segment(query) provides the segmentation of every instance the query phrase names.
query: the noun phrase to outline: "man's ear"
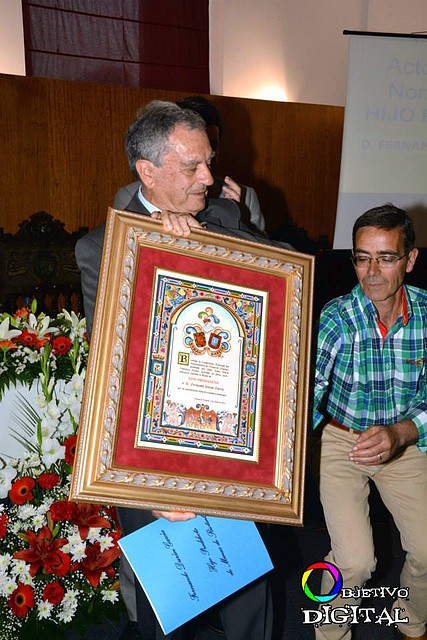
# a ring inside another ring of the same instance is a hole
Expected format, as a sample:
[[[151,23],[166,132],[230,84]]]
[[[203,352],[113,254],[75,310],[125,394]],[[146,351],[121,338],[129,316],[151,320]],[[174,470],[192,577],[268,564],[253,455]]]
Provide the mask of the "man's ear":
[[[418,255],[418,250],[417,248],[413,248],[409,254],[408,257],[408,261],[406,267],[406,273],[408,273],[412,271],[414,267],[415,262]]]
[[[153,187],[154,175],[154,171],[155,167],[151,161],[144,159],[140,159],[136,161],[135,166],[137,172],[143,185],[147,186],[149,188]]]

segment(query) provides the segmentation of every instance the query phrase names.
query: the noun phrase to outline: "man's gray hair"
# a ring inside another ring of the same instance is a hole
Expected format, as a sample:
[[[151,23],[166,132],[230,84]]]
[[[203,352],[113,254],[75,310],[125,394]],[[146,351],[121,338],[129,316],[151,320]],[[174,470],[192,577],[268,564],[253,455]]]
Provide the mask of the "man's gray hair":
[[[205,130],[206,124],[202,117],[189,109],[183,109],[172,102],[154,100],[147,104],[138,114],[136,119],[130,126],[126,135],[126,153],[131,171],[136,175],[136,162],[140,159],[150,160],[157,167],[162,166],[163,158],[168,149],[169,138],[176,125],[182,125],[191,130]]]

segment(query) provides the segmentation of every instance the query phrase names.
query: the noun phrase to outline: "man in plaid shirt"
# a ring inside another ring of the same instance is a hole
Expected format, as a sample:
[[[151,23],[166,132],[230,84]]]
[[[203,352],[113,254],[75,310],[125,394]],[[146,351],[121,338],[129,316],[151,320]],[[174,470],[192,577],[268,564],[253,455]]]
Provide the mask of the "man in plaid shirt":
[[[353,261],[359,283],[350,293],[329,302],[322,311],[319,324],[314,400],[314,428],[322,424],[320,467],[320,493],[332,547],[325,560],[335,565],[343,575],[343,588],[362,587],[371,576],[376,564],[368,506],[369,480],[375,483],[400,532],[406,556],[400,579],[402,588],[409,588],[409,601],[397,599],[392,607],[405,611],[397,619],[408,616],[409,622],[398,624],[399,638],[427,639],[427,383],[427,291],[404,285],[405,274],[412,271],[418,252],[414,245],[415,237],[413,224],[407,213],[390,204],[367,211],[355,223],[353,230]],[[349,625],[323,624],[316,629],[316,640],[340,640],[352,637]],[[334,608],[360,604],[360,598],[344,599],[339,596],[331,603]],[[321,594],[329,593],[333,587],[332,576],[324,570]]]

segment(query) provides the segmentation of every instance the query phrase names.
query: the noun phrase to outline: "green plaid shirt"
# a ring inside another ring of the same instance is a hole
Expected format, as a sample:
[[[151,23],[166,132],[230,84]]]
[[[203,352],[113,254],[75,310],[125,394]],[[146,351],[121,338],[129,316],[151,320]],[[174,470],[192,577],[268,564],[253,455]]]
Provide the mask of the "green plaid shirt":
[[[349,427],[363,431],[373,425],[386,425],[398,422],[405,418],[412,419],[419,431],[418,447],[423,451],[427,450],[427,291],[410,286],[405,286],[408,309],[408,321],[405,326],[401,316],[383,340],[377,322],[377,314],[374,304],[363,293],[358,284],[349,294],[332,300],[322,310],[319,326],[314,395],[313,427],[317,427],[325,419],[332,418]]]

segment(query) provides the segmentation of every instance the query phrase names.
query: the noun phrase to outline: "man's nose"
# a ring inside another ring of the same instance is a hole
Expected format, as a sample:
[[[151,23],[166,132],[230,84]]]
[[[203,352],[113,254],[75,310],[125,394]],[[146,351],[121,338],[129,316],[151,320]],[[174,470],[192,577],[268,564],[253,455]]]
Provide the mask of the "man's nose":
[[[213,184],[214,180],[212,174],[208,165],[207,164],[201,167],[201,169],[200,180],[207,186],[209,186]]]
[[[372,273],[376,273],[380,270],[380,266],[378,262],[375,258],[371,258],[369,261],[368,273],[370,274]]]

